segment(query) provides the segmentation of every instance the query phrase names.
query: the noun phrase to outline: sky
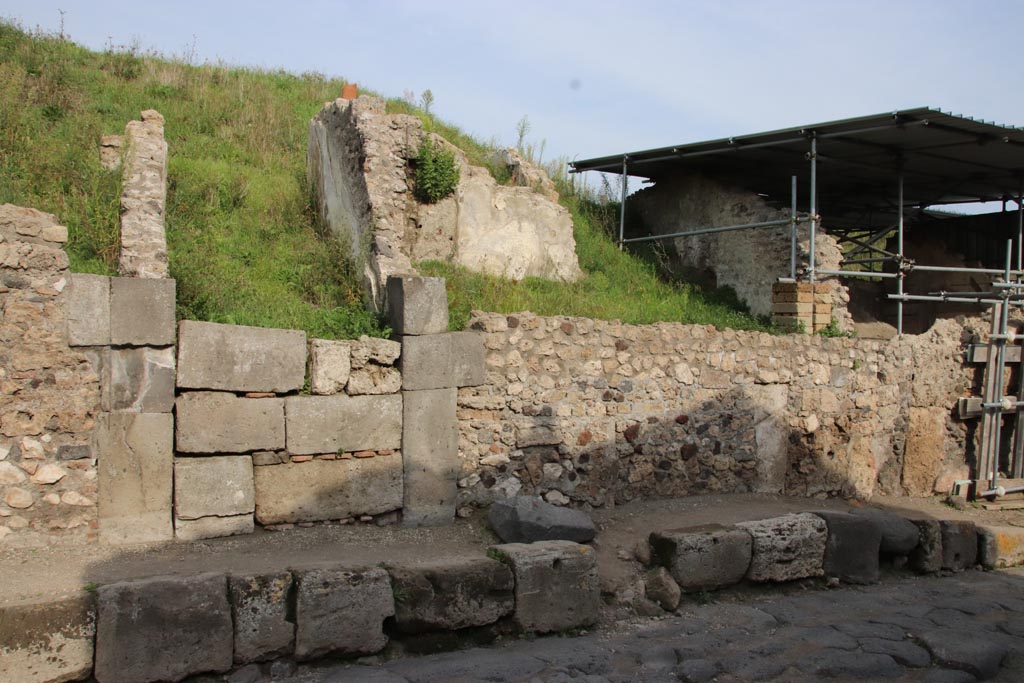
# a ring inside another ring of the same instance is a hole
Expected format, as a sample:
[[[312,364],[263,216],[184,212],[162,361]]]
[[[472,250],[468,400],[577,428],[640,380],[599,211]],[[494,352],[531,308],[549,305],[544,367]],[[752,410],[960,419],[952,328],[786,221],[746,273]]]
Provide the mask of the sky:
[[[17,20],[25,28],[59,32],[93,49],[131,45],[189,59],[339,76],[393,97],[431,89],[436,114],[484,140],[515,144],[517,122],[528,116],[527,142],[545,146],[545,157],[587,158],[920,106],[931,106],[1000,123],[1024,126],[1024,92],[1013,84],[1024,2],[1017,0],[858,0],[578,1],[347,0],[237,1],[0,0],[0,17]]]

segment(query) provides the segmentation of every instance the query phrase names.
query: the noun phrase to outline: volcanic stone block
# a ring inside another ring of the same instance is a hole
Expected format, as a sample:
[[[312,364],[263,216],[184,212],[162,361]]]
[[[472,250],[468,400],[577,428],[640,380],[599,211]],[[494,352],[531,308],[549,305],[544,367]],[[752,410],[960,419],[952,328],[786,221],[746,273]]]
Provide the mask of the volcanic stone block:
[[[488,511],[488,521],[492,529],[503,542],[512,543],[528,543],[540,540],[565,540],[581,543],[591,541],[596,533],[592,519],[584,512],[553,505],[536,496],[517,496],[512,499],[493,502]]]
[[[175,353],[173,347],[160,348],[143,347],[111,349],[109,360],[109,376],[110,408],[115,411],[158,413],[170,413],[174,407],[175,379]]]
[[[1005,568],[1014,566],[1024,563],[1024,528],[1009,526],[978,525],[977,529],[979,540],[979,562],[987,569]]]
[[[978,555],[978,535],[974,522],[965,521],[943,520],[940,523],[942,543],[942,569],[960,571],[971,568],[977,563]]]
[[[148,683],[154,681],[176,681],[197,673],[226,671],[231,667],[233,630],[225,576],[217,574],[199,574],[186,577],[162,577],[108,585],[98,588],[98,618],[96,642],[95,677],[101,683]]]
[[[413,276],[389,276],[387,282],[387,294],[390,324],[395,333],[399,335],[426,335],[437,334],[447,331],[449,322],[448,305],[444,279]]]
[[[94,437],[98,471],[98,511],[100,540],[105,543],[137,543],[172,539],[171,497],[173,470],[173,418],[171,414],[103,413],[100,417]]]
[[[252,458],[248,456],[216,456],[199,458],[175,458],[174,469],[175,531],[179,540],[191,540],[253,532],[254,491]]]
[[[310,341],[309,356],[311,392],[316,395],[330,395],[343,392],[345,387],[349,380],[351,369],[351,342],[314,339]]]
[[[927,519],[912,520],[919,532],[919,542],[909,556],[910,567],[917,573],[932,573],[940,571],[942,567],[942,536],[941,525],[937,520]]]
[[[401,395],[357,396],[334,395],[330,396],[295,396],[286,398],[287,430],[287,448],[289,453],[298,455],[395,449],[402,446],[402,399]]]
[[[254,468],[256,520],[262,524],[288,523],[340,519],[361,515],[373,515],[400,509],[402,505],[402,456],[394,454],[369,458],[345,460],[314,460],[302,463],[289,463]]]
[[[242,453],[259,450],[272,450],[283,449],[285,445],[285,423],[284,398],[243,398],[224,392],[186,392],[177,397],[176,448],[179,453]]]
[[[403,523],[408,526],[440,525],[449,524],[454,520],[459,468],[458,445],[458,427],[456,415],[457,391],[453,388],[425,391],[403,391],[403,406],[402,437],[405,485],[403,503]]]
[[[863,584],[876,583],[879,579],[879,550],[881,542],[881,530],[873,521],[867,518],[841,512],[827,511],[816,511],[815,514],[823,519],[827,525],[828,536],[823,565],[825,575],[838,578],[846,583]]]
[[[383,631],[383,620],[395,614],[394,600],[388,573],[382,568],[315,568],[296,572],[296,620],[295,657],[301,660],[310,659],[327,654],[368,655],[382,650],[389,640]]]
[[[596,623],[599,609],[599,587],[596,563],[596,554],[591,547],[567,541],[543,541],[529,544],[506,544],[491,547],[502,560],[511,567],[515,578],[515,605],[514,620],[522,630],[540,633],[563,631]]]
[[[821,518],[809,513],[800,513],[762,520],[736,524],[750,533],[753,539],[751,564],[747,574],[748,579],[755,582],[776,581],[780,582],[822,575],[827,535],[826,523]]]
[[[116,346],[169,346],[175,344],[175,298],[176,282],[172,279],[124,278],[111,278],[110,301],[110,343]]]
[[[68,598],[38,603],[0,606],[0,680],[22,683],[48,683],[86,679],[93,668],[94,640],[96,625],[95,595],[84,594]]]
[[[913,522],[893,512],[874,508],[858,508],[850,511],[850,513],[870,520],[878,526],[882,534],[881,538],[880,553],[890,555],[907,555],[916,547],[919,540],[919,530]]]
[[[290,613],[289,602],[293,587],[293,577],[288,571],[278,573],[229,577],[228,582],[234,629],[234,663],[243,664],[290,655],[294,647],[295,633],[294,616]]]
[[[697,592],[716,589],[739,583],[746,575],[752,559],[752,537],[745,529],[717,525],[707,525],[690,528],[651,533],[649,541],[653,555],[658,564],[668,569],[676,583],[684,592]]]
[[[72,346],[102,346],[110,344],[110,277],[89,274],[71,273],[65,309],[67,323],[68,343]]]
[[[485,382],[485,351],[482,334],[472,331],[422,336],[403,337],[401,362],[404,390],[422,390],[480,385]]]
[[[298,330],[272,329],[181,320],[179,324],[178,368],[178,388],[207,389],[240,392],[263,392],[286,393],[300,390],[304,384],[306,363],[306,333]]]
[[[468,627],[490,624],[512,613],[514,606],[514,582],[511,570],[505,565],[486,557],[454,557],[401,566],[388,566],[395,594],[401,598],[396,601],[395,624],[398,630],[407,633],[419,633],[436,630],[455,630]]]

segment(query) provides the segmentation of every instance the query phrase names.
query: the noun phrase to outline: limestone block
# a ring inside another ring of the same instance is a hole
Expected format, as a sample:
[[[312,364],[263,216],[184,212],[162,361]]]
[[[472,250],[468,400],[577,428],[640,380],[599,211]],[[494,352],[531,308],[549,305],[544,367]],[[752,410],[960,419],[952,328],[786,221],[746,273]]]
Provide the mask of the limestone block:
[[[174,465],[175,534],[179,541],[249,533],[253,531],[253,513],[255,505],[252,458],[248,456],[217,456],[197,458],[176,458]]]
[[[22,683],[50,683],[86,679],[92,671],[96,625],[95,595],[82,594],[73,597],[36,603],[0,606],[0,680]]]
[[[111,344],[119,346],[169,346],[175,344],[175,302],[176,284],[174,279],[115,278],[110,279],[110,332]]]
[[[109,379],[107,383],[111,410],[154,413],[170,413],[174,406],[175,378],[175,353],[173,347],[159,348],[111,348],[109,359]]]
[[[918,520],[912,520],[919,532],[919,542],[909,555],[910,567],[917,573],[933,573],[942,570],[942,533],[939,521],[930,519],[922,519]]]
[[[847,583],[862,584],[876,583],[879,579],[879,549],[881,542],[881,529],[869,519],[845,513],[832,511],[816,511],[815,514],[826,521],[828,536],[823,565],[825,576],[836,577]]]
[[[402,429],[402,399],[401,395],[357,396],[334,395],[330,396],[292,396],[285,400],[287,419],[287,448],[290,453],[300,455],[387,449],[395,449],[401,447]]]
[[[87,358],[94,372],[99,380],[100,411],[107,412],[111,411],[110,392],[110,364],[111,350],[109,346],[99,346],[95,347],[84,347],[76,349]]]
[[[179,541],[190,541],[253,533],[255,527],[252,513],[221,517],[205,517],[193,520],[187,520],[175,518],[174,523],[175,538]]]
[[[941,520],[940,524],[942,543],[942,569],[956,571],[960,571],[971,568],[977,563],[978,555],[978,535],[974,522],[965,521]]]
[[[941,407],[910,407],[907,422],[906,444],[902,480],[908,494],[918,496],[932,496],[935,481],[942,468],[945,455],[947,410]]]
[[[182,320],[179,325],[178,370],[178,388],[207,389],[241,392],[264,392],[285,393],[300,390],[304,384],[306,363],[306,332],[295,330],[271,329]]]
[[[542,541],[529,544],[506,544],[491,547],[502,560],[511,567],[515,578],[515,606],[514,619],[521,630],[541,633],[562,631],[593,624],[597,622],[600,597],[595,552],[591,547],[567,541]]]
[[[228,577],[228,583],[234,628],[234,664],[243,664],[290,655],[294,647],[295,631],[295,618],[289,605],[290,597],[293,586],[293,578],[289,572]]]
[[[201,672],[222,672],[231,668],[233,630],[225,576],[217,574],[199,574],[186,577],[162,577],[107,585],[98,588],[98,617],[96,641],[95,676],[99,683],[147,683],[157,681],[175,681]]]
[[[345,387],[349,380],[351,368],[351,343],[347,341],[338,341],[314,339],[309,342],[309,370],[311,393],[318,395],[330,395],[343,392]]]
[[[1007,568],[1024,563],[1024,529],[1014,526],[998,526],[985,524],[976,526],[979,538],[979,563],[987,569]]]
[[[457,390],[453,388],[424,391],[403,391],[403,411],[402,432],[404,475],[403,523],[408,526],[442,525],[454,522],[458,477],[460,465],[458,453],[458,425],[456,417]]]
[[[447,331],[449,322],[448,305],[444,279],[413,276],[390,276],[387,281],[387,297],[390,323],[395,335],[426,335],[437,334]]]
[[[485,350],[482,335],[474,331],[466,331],[424,336],[409,336],[402,339],[403,349],[402,358],[403,390],[421,390],[480,385],[485,382]]]
[[[310,569],[295,572],[296,584],[296,620],[295,657],[300,660],[312,659],[326,654],[365,655],[376,653],[384,648],[388,641],[383,629],[383,620],[395,614],[394,600],[388,573],[382,568],[339,568]]]
[[[347,460],[314,460],[307,462],[265,466],[254,468],[256,520],[262,524],[288,523],[346,518],[361,515],[374,515],[402,508],[402,456],[396,455]]]
[[[351,372],[347,387],[347,393],[352,396],[361,395],[369,395],[392,394],[397,393],[402,387],[402,376],[397,368],[374,365],[368,365],[363,368]]]
[[[750,534],[742,529],[717,525],[706,525],[689,528],[652,533],[649,540],[653,557],[658,564],[668,569],[675,581],[684,592],[697,592],[722,588],[739,582],[746,576],[752,558],[752,539]]]
[[[67,324],[68,342],[70,346],[101,346],[110,344],[110,278],[105,276],[79,273],[71,273],[65,307]]]
[[[385,366],[394,365],[401,353],[401,344],[396,341],[362,335],[357,341],[351,342],[351,365],[354,370],[360,369],[371,364]]]
[[[514,583],[512,573],[507,566],[486,557],[456,557],[431,560],[412,564],[388,566],[395,595],[402,596],[396,603],[395,627],[405,633],[419,633],[438,630],[455,630],[468,627],[490,624],[512,613],[514,606]]]
[[[98,511],[100,540],[105,543],[138,543],[172,539],[171,497],[173,464],[173,418],[171,414],[101,413],[97,423],[94,450],[97,456],[98,482]]]
[[[809,513],[798,513],[768,519],[736,524],[751,534],[753,540],[751,564],[747,574],[748,579],[755,582],[774,581],[786,581],[822,575],[827,536],[826,523],[821,518]]]
[[[176,448],[179,453],[243,453],[251,451],[284,449],[285,444],[284,398],[243,398],[223,392],[188,392],[180,395],[176,401]]]

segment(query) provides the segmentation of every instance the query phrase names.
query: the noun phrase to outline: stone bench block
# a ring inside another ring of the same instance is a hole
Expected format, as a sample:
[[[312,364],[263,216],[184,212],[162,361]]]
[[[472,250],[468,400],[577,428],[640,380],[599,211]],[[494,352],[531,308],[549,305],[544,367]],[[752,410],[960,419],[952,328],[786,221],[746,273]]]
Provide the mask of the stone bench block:
[[[413,634],[439,630],[453,630],[490,624],[512,613],[514,606],[514,582],[512,573],[508,566],[486,557],[455,557],[428,561],[407,565],[388,565],[396,599],[395,627],[401,632]]]
[[[868,584],[877,582],[880,576],[879,563],[879,550],[881,543],[881,529],[870,519],[842,512],[828,511],[815,511],[827,524],[828,536],[823,567],[826,576],[839,578],[843,582],[858,584]]]
[[[255,501],[252,458],[248,456],[216,456],[196,458],[175,458],[174,467],[175,532],[178,540],[193,540],[252,532]]]
[[[174,279],[123,278],[115,277],[110,279],[110,343],[116,346],[172,346],[175,342],[175,326],[176,284]]]
[[[752,539],[750,534],[742,529],[717,525],[705,525],[691,528],[652,533],[649,540],[653,556],[659,564],[669,570],[672,577],[684,592],[697,592],[717,589],[738,583],[746,576],[752,558]]]
[[[0,606],[0,680],[22,683],[49,683],[86,679],[93,669],[94,639],[96,628],[95,595],[83,594],[67,598],[38,603]]]
[[[977,530],[979,538],[979,563],[987,569],[1007,568],[1024,563],[1024,528],[1011,526],[978,525]]]
[[[941,520],[940,524],[942,544],[942,569],[954,571],[960,571],[972,568],[978,561],[978,536],[975,523],[967,521]]]
[[[158,681],[176,681],[197,673],[227,671],[232,665],[233,629],[225,575],[199,574],[187,577],[163,577],[107,585],[98,588],[98,617],[96,643],[95,676],[99,683],[148,683]]]
[[[178,368],[177,384],[179,388],[220,390],[238,392],[263,392],[286,393],[301,390],[305,380],[306,358],[306,333],[298,330],[273,329],[181,320],[179,324]]]
[[[294,581],[291,572],[276,572],[278,573],[235,576],[229,576],[228,583],[234,628],[234,664],[245,664],[290,655],[294,649],[295,633],[295,618],[289,604]]]
[[[72,346],[102,346],[111,344],[110,329],[110,278],[100,275],[71,273],[65,306],[67,325],[68,343]]]
[[[404,390],[422,390],[480,385],[485,382],[485,349],[482,335],[474,330],[424,336],[413,336],[403,337],[401,362],[403,386]]]
[[[176,448],[179,453],[243,453],[260,450],[274,450],[283,449],[285,445],[285,425],[284,398],[243,398],[224,392],[188,392],[180,395],[176,401]]]
[[[567,541],[542,541],[530,544],[508,544],[493,546],[491,551],[511,567],[515,580],[515,606],[514,619],[521,630],[538,633],[555,632],[591,625],[597,622],[600,597],[595,552],[591,547]]]
[[[327,396],[295,396],[286,398],[287,428],[287,449],[291,454],[306,455],[400,448],[402,443],[402,397],[398,395],[366,396],[351,397],[343,395]]]
[[[381,651],[389,640],[383,630],[383,621],[396,613],[390,580],[386,570],[379,568],[315,568],[295,571],[296,587],[296,622],[295,657],[300,660],[306,660],[329,654],[350,655],[368,655]]]
[[[109,373],[108,389],[111,410],[154,413],[169,413],[173,410],[175,398],[175,352],[173,347],[160,348],[143,347],[139,348],[116,348],[111,350],[108,363]]]
[[[426,335],[437,334],[447,331],[449,322],[448,305],[444,279],[415,276],[389,276],[386,284],[390,325],[397,335]]]
[[[762,520],[740,523],[736,526],[748,531],[753,539],[751,564],[747,574],[749,580],[757,582],[775,581],[780,582],[824,575],[823,564],[827,538],[827,527],[825,521],[816,515],[808,513],[800,513]]]
[[[403,413],[402,430],[404,477],[403,523],[407,526],[425,526],[450,524],[454,521],[457,490],[457,482],[460,464],[458,454],[457,393],[455,389],[403,392]]]
[[[261,524],[289,523],[341,519],[361,515],[375,515],[400,509],[402,505],[403,475],[402,456],[394,454],[387,456],[347,460],[313,460],[306,462],[254,467],[256,520]]]

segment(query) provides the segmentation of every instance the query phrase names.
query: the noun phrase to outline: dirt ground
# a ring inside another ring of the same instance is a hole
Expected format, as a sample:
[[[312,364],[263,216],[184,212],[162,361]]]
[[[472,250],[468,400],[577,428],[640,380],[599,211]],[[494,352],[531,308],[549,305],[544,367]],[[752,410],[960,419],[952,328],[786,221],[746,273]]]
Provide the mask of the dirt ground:
[[[398,526],[350,525],[323,525],[279,531],[257,530],[255,534],[201,541],[125,547],[59,542],[40,548],[0,547],[0,605],[51,599],[112,582],[160,575],[191,574],[202,572],[259,572],[324,563],[351,563],[357,565],[375,565],[383,561],[404,563],[446,556],[481,555],[489,545],[499,542],[487,526],[484,511],[447,527],[409,529]],[[636,579],[636,564],[631,560],[637,543],[653,531],[715,523],[731,523],[817,509],[841,510],[865,505],[854,501],[824,500],[743,494],[704,496],[635,502],[592,512],[598,533],[595,543],[603,587]],[[993,524],[1024,526],[1024,511],[994,512],[969,507],[961,512],[943,504],[937,499],[876,498],[867,505],[892,509],[910,517],[930,517],[940,519],[966,519]]]

